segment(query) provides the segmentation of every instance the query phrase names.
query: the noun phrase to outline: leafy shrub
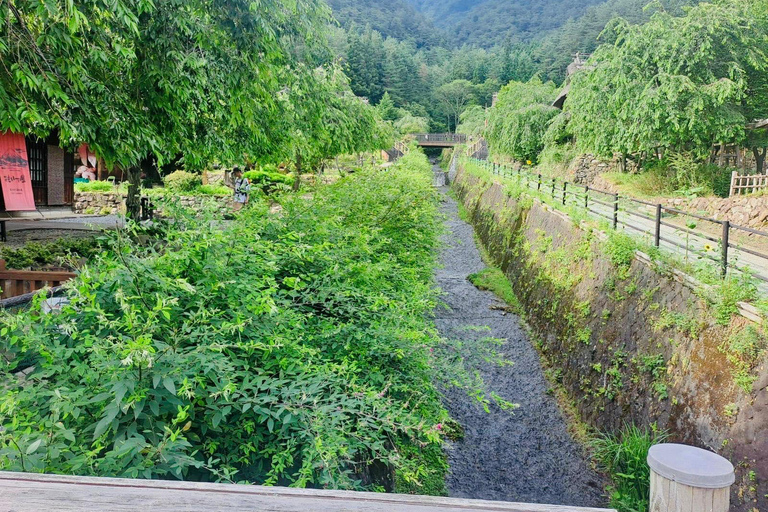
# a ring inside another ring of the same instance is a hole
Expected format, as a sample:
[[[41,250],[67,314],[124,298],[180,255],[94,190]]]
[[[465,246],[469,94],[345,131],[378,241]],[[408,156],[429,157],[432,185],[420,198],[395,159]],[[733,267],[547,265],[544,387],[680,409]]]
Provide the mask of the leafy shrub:
[[[93,181],[86,183],[75,183],[74,188],[75,192],[82,193],[105,192],[112,192],[116,191],[116,187],[112,183],[104,181]]]
[[[634,259],[635,254],[639,247],[637,241],[632,237],[624,233],[611,231],[609,234],[606,244],[606,252],[614,266],[621,269],[625,269],[629,267]]]
[[[185,171],[175,171],[164,178],[164,181],[166,188],[173,192],[191,192],[198,187],[202,185],[202,177],[199,175]]]
[[[647,512],[649,508],[650,480],[650,469],[647,463],[648,451],[653,445],[664,442],[668,437],[666,433],[654,429],[644,430],[634,426],[627,426],[617,435],[608,434],[597,436],[591,440],[590,445],[594,452],[594,457],[611,478],[613,484],[609,487],[610,497],[610,506],[621,512]]]
[[[5,375],[0,397],[0,469],[149,478],[174,477],[192,480],[247,481],[261,484],[376,489],[394,473],[397,489],[424,487],[440,494],[445,470],[438,424],[447,418],[434,385],[459,381],[473,386],[472,374],[464,371],[455,346],[436,336],[426,318],[438,299],[431,283],[440,225],[430,166],[422,154],[409,155],[387,172],[369,170],[319,189],[310,200],[295,196],[284,196],[281,215],[269,215],[267,202],[257,202],[224,230],[207,219],[175,212],[173,223],[156,225],[158,244],[139,245],[116,232],[107,252],[70,284],[69,304],[58,316],[42,315],[37,308],[24,315],[0,314],[0,351],[16,356],[1,361]],[[23,386],[13,373],[19,360],[36,361]]]
[[[265,193],[270,194],[279,189],[284,189],[292,186],[295,180],[293,176],[282,174],[277,171],[263,170],[247,171],[243,176],[250,180],[253,187],[260,189]]]
[[[233,190],[224,185],[212,185],[202,185],[196,188],[193,192],[198,195],[206,195],[223,197],[228,196],[233,194]]]
[[[101,251],[99,240],[95,238],[64,238],[48,243],[30,242],[19,248],[4,246],[0,247],[0,259],[6,260],[7,267],[11,269],[36,269],[54,265],[61,266],[68,258],[90,258]]]

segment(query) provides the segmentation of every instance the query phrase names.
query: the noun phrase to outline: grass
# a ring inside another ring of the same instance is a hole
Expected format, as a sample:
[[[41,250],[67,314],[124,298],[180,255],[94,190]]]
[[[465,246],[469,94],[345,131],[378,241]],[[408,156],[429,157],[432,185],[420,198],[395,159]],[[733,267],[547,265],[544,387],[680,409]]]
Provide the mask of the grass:
[[[485,291],[491,291],[509,305],[514,312],[520,312],[522,309],[519,301],[513,290],[511,285],[505,274],[499,269],[495,267],[489,267],[482,271],[468,276],[469,281],[479,289]]]
[[[647,463],[648,451],[653,445],[664,442],[668,436],[666,432],[660,431],[655,428],[641,429],[635,426],[627,425],[617,434],[601,434],[594,437],[589,443],[595,458],[601,467],[611,479],[612,483],[609,487],[610,501],[610,506],[621,512],[647,512],[649,508],[650,478],[650,469]]]

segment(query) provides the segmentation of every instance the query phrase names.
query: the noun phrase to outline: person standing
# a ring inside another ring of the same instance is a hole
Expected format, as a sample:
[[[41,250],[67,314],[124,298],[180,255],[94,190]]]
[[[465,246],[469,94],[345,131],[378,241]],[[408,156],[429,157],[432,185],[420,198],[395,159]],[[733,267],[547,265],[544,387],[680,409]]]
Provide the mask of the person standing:
[[[251,189],[251,185],[249,180],[243,176],[243,171],[238,167],[233,168],[234,184],[234,199],[233,208],[236,212],[240,210],[248,203]]]

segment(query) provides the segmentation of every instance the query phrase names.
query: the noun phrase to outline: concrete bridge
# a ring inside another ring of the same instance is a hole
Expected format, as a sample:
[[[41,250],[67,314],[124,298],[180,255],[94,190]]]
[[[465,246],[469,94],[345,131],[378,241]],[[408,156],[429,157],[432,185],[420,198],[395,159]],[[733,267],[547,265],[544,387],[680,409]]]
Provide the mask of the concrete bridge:
[[[419,146],[424,147],[452,148],[453,147],[467,142],[467,136],[463,134],[445,133],[440,134],[413,134],[413,136]]]

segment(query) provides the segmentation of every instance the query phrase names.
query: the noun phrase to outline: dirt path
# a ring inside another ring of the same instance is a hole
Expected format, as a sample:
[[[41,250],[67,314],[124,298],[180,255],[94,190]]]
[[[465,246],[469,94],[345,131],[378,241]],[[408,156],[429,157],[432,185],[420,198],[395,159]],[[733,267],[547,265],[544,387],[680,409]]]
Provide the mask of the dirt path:
[[[450,391],[446,398],[446,405],[452,415],[465,429],[465,439],[451,444],[448,453],[451,470],[447,482],[450,495],[455,497],[580,506],[605,506],[601,480],[589,467],[580,448],[567,433],[565,421],[554,399],[547,394],[548,387],[537,355],[516,315],[490,309],[500,301],[491,293],[479,291],[466,279],[468,275],[485,268],[474,240],[472,227],[459,219],[456,201],[446,196],[443,210],[447,217],[446,245],[442,253],[443,268],[437,271],[437,280],[444,293],[444,300],[450,309],[439,308],[436,313],[436,325],[443,336],[468,341],[489,336],[507,340],[503,349],[505,356],[515,363],[513,367],[500,368],[491,364],[481,370],[488,389],[521,406],[512,414],[493,406],[488,415],[462,391]],[[488,326],[490,331],[467,330],[467,326]]]

